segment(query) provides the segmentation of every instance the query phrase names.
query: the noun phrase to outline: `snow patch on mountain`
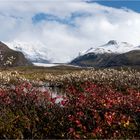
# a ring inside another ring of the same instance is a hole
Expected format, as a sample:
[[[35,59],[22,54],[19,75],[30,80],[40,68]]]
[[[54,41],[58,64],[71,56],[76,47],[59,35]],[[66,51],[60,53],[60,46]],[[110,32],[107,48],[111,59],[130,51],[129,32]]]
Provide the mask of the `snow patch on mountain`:
[[[25,56],[27,58],[33,62],[34,63],[64,63],[68,62],[73,59],[76,55],[74,57],[74,51],[72,56],[72,52],[71,54],[68,48],[68,50],[63,50],[62,48],[58,48],[56,45],[54,48],[48,48],[50,47],[46,45],[40,41],[21,41],[17,39],[11,42],[3,42],[10,48],[14,50],[22,52]],[[140,50],[140,46],[135,47],[135,46],[126,42],[118,42],[114,40],[110,40],[109,42],[103,45],[97,47],[95,46],[88,49],[84,51],[79,53],[79,57],[80,56],[90,53],[100,54],[107,53],[124,53],[133,50]],[[79,49],[78,50],[79,52]],[[65,52],[67,53],[64,53]]]
[[[119,54],[127,52],[134,50],[140,50],[140,49],[139,45],[138,47],[133,46],[133,45],[126,42],[118,42],[114,40],[110,40],[109,42],[105,44],[98,47],[93,48],[93,47],[87,50],[80,53],[80,55],[84,55],[90,53],[100,54],[107,53],[117,53]]]
[[[16,40],[11,42],[6,42],[4,43],[10,47],[8,48],[10,48],[14,50],[22,52],[25,56],[27,58],[33,62],[35,62],[48,63],[52,61],[52,59],[53,53],[48,49],[46,45],[45,45],[39,41],[34,42],[30,41],[32,42],[25,42]]]

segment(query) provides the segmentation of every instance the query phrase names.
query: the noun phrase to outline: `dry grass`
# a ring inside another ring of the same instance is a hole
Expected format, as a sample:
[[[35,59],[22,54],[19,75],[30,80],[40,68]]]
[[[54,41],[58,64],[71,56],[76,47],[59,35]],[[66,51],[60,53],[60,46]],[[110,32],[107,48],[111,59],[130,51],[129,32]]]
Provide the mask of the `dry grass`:
[[[64,86],[68,84],[69,83],[77,83],[82,82],[89,81],[100,84],[111,85],[119,88],[123,88],[130,87],[139,90],[140,88],[140,73],[138,70],[129,68],[109,69],[104,69],[84,68],[79,68],[63,66],[49,67],[50,68],[41,67],[37,67],[34,66],[30,67],[24,67],[12,68],[5,70],[1,70],[0,75],[0,80],[2,84],[8,83],[9,84],[20,80],[33,82],[34,83],[43,82],[47,83],[48,82],[55,85],[56,84],[58,84]]]

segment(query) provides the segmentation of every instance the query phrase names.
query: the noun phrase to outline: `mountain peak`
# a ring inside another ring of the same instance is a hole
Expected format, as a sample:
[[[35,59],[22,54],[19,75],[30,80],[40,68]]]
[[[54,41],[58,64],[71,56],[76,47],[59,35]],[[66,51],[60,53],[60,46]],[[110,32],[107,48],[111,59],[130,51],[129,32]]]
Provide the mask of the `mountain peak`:
[[[117,45],[118,44],[116,40],[111,40],[106,44],[109,45]]]
[[[27,42],[25,41],[15,40],[11,42],[6,42],[6,43],[11,49],[22,52],[25,56],[28,59],[32,62],[48,63],[52,62],[51,61],[51,52],[46,46],[46,45],[39,41],[27,41]]]
[[[83,52],[79,54],[84,55],[90,53],[100,54],[109,53],[109,54],[112,53],[119,54],[128,52],[132,50],[139,50],[140,48],[139,46],[136,47],[131,44],[127,42],[121,42],[114,40],[109,40],[111,41],[107,41],[109,42],[105,44],[100,46],[96,46],[86,50],[87,51],[83,51]]]
[[[0,41],[0,67],[6,67],[21,66],[25,66],[32,65],[32,63],[26,59],[22,52],[15,51],[9,48],[7,45]]]

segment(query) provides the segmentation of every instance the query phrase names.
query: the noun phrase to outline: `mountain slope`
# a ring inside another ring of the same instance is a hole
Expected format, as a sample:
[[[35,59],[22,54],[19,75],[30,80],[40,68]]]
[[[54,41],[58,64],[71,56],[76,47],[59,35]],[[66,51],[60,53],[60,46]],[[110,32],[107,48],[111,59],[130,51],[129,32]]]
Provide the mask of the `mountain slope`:
[[[25,66],[32,65],[32,63],[26,59],[24,55],[23,54],[23,53],[16,51],[15,51],[11,49],[6,45],[4,43],[0,42],[0,67],[6,67],[21,66]]]
[[[46,63],[50,63],[51,59],[51,55],[50,57],[51,51],[47,49],[46,50],[46,46],[40,42],[38,41],[34,42],[30,41],[32,42],[25,42],[16,40],[11,42],[6,42],[6,43],[11,49],[22,52],[25,56],[28,59],[33,62]]]
[[[113,40],[111,40],[106,44],[94,49],[92,48],[91,48],[84,52],[78,57],[73,60],[72,60],[70,64],[87,67],[106,67],[123,66],[140,66],[140,47],[135,47],[126,42],[123,42],[119,43]]]
[[[76,59],[72,60],[70,64],[75,65],[86,67],[103,67],[108,60],[109,62],[109,59],[115,55],[117,54],[111,54],[107,53],[101,54],[91,53],[87,53],[89,54],[86,54],[82,56],[77,57]]]
[[[114,56],[111,58],[110,59],[106,64],[107,67],[110,66],[108,67],[113,66],[140,66],[140,50],[135,50],[125,53]]]
[[[93,47],[87,50],[80,53],[80,55],[84,55],[90,53],[102,54],[105,53],[114,53],[119,54],[127,52],[134,50],[140,50],[140,49],[139,45],[138,47],[133,46],[133,45],[126,42],[118,42],[114,40],[110,40],[109,42],[103,45],[96,47],[93,48]]]
[[[106,67],[123,66],[140,66],[140,50],[134,50],[126,53],[120,54],[106,53],[102,54],[98,54],[92,53],[86,54],[77,58],[73,60],[70,64],[81,66],[88,67]]]

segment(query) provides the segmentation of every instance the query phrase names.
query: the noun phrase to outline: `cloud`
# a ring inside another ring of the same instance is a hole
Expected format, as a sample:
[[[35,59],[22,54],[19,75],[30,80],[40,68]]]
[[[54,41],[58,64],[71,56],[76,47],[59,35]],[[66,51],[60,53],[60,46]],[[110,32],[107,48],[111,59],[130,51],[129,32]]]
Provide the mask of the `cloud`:
[[[140,27],[139,29],[140,21],[140,13],[137,13],[129,9],[120,9],[109,7],[104,6],[97,3],[88,3],[84,1],[80,0],[68,2],[67,0],[59,0],[47,1],[43,0],[27,1],[28,0],[20,1],[15,0],[13,1],[8,0],[0,2],[0,18],[1,26],[0,37],[1,41],[10,42],[14,40],[18,40],[28,42],[34,42],[38,41],[42,43],[44,50],[44,45],[46,46],[46,50],[50,50],[53,52],[53,56],[51,56],[55,62],[66,62],[77,56],[79,51],[85,50],[91,47],[95,47],[103,44],[113,39],[120,41],[124,41],[129,42],[135,45],[140,45]]]
[[[71,26],[76,26],[74,21],[78,18],[92,16],[88,13],[80,12],[73,12],[75,13],[71,13],[69,16],[63,17],[56,16],[52,14],[40,13],[36,14],[32,19],[33,23],[36,24],[41,22],[42,21],[55,21],[61,24],[65,24]]]

